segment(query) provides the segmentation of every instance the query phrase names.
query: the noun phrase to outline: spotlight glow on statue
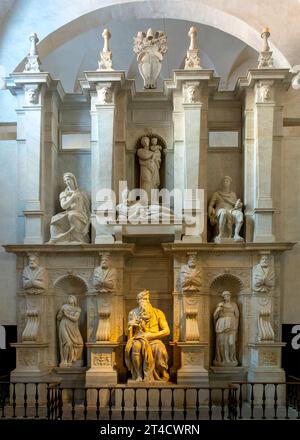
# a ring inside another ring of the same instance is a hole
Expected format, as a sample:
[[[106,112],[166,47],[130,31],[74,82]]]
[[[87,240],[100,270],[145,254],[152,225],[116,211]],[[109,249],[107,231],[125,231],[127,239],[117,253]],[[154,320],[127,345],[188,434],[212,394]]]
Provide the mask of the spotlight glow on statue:
[[[157,380],[160,381],[169,381],[168,366],[168,356],[166,348],[161,339],[170,334],[170,329],[164,314],[161,310],[155,308],[151,305],[149,297],[150,295],[149,291],[145,290],[136,295],[139,306],[131,311],[128,318],[128,341],[125,348],[125,361],[128,368],[131,372],[133,380],[149,382]]]

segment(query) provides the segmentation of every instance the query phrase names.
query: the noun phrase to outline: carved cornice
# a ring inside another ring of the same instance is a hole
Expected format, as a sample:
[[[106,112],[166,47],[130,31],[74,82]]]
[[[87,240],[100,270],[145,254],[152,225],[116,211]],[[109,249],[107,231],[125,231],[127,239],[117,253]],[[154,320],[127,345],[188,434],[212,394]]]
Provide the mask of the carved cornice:
[[[225,253],[228,252],[256,252],[265,251],[284,252],[292,249],[296,243],[294,242],[287,242],[253,243],[230,243],[226,244],[204,243],[186,243],[162,243],[162,247],[165,252],[176,253],[180,253],[192,251],[197,252]]]
[[[133,254],[135,249],[135,244],[128,244],[90,244],[68,245],[34,244],[23,244],[3,245],[7,253],[11,253],[20,254],[31,252],[35,252],[43,254],[68,253],[91,253],[108,252],[122,254]]]

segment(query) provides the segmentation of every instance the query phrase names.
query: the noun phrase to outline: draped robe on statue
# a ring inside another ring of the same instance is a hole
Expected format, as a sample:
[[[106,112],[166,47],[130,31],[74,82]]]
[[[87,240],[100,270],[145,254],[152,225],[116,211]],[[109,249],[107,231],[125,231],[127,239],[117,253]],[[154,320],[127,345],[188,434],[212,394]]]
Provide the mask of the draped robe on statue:
[[[274,282],[275,276],[274,271],[272,267],[262,267],[261,264],[257,264],[253,269],[253,287],[255,291],[260,292],[265,292],[273,288],[274,286]]]
[[[61,361],[60,366],[70,366],[75,362],[80,360],[84,344],[78,325],[79,320],[81,311],[80,307],[75,306],[70,304],[64,304],[58,313],[57,318],[59,326],[58,333],[59,340],[60,352]]]
[[[60,201],[61,207],[66,210],[52,217],[50,229],[51,233],[51,238],[50,242],[56,243],[71,242],[89,242],[90,213],[89,206],[90,204],[86,193],[79,188],[72,191],[67,189],[60,194]]]
[[[236,353],[236,349],[235,345],[239,320],[239,311],[236,303],[231,302],[229,303],[222,302],[218,306],[214,313],[215,328],[216,336],[216,357],[213,365],[237,365]]]
[[[116,271],[117,270],[108,268],[109,269],[104,269],[100,266],[94,269],[94,285],[97,289],[103,293],[109,293],[114,291],[115,290],[116,278]]]
[[[26,266],[23,271],[23,285],[24,289],[38,289],[45,290],[46,288],[46,272],[44,268],[40,266],[34,269],[33,269],[28,266]]]
[[[229,192],[229,193],[221,191],[218,191],[213,194],[210,204],[215,205],[216,205],[216,218],[219,218],[220,212],[220,210],[225,208],[231,215],[235,209],[236,210],[235,206],[237,201],[237,198],[235,193],[233,192]]]
[[[185,265],[182,269],[180,275],[181,285],[183,290],[186,291],[197,291],[200,289],[201,285],[201,276],[199,270],[196,268],[192,268],[187,265]]]

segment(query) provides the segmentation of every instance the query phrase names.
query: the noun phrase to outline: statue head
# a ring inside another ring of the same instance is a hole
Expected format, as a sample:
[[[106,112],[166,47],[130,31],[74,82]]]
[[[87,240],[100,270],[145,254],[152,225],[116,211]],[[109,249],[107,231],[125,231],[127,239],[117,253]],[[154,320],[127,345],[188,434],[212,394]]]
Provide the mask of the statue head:
[[[28,86],[26,89],[26,96],[25,94],[27,101],[31,104],[38,104],[39,98],[39,87],[35,85],[31,85],[33,86]]]
[[[189,254],[188,261],[188,266],[191,268],[195,268],[197,263],[197,256],[195,254],[191,254],[190,256]]]
[[[29,253],[28,256],[28,266],[32,269],[36,269],[39,265],[39,258],[38,254],[33,253]]]
[[[221,189],[225,191],[230,191],[232,182],[232,178],[229,176],[224,176],[221,182]]]
[[[77,306],[77,300],[76,296],[72,295],[69,295],[68,298],[67,303],[68,301],[68,304],[75,306]]]
[[[104,253],[100,254],[101,256],[101,268],[105,270],[109,268],[110,258],[110,254],[108,253]]]
[[[260,88],[261,97],[262,101],[268,101],[270,99],[270,95],[271,95],[270,89],[268,85],[262,85]]]
[[[159,140],[155,137],[152,137],[151,142],[152,145],[157,145],[158,141]]]
[[[194,84],[189,84],[191,85],[186,85],[185,90],[185,101],[189,104],[194,104],[198,99],[198,87]]]
[[[142,305],[150,303],[150,292],[148,290],[144,290],[139,293],[138,292],[137,298],[137,302],[138,302],[140,306],[144,306]]]
[[[269,266],[269,255],[265,254],[263,255],[262,255],[260,259],[260,263],[261,267],[266,268]]]
[[[78,186],[77,187],[77,182],[76,178],[73,173],[68,172],[66,173],[64,173],[63,178],[64,182],[70,190],[76,190]]]
[[[111,89],[108,87],[102,87],[98,92],[99,100],[101,104],[105,104],[113,102],[112,101],[112,97],[113,97]]]
[[[230,302],[231,297],[231,293],[228,291],[224,291],[222,294],[222,296],[224,300],[224,302]]]
[[[149,149],[150,144],[150,140],[149,137],[145,136],[144,135],[141,139],[141,144],[143,148],[148,149]]]

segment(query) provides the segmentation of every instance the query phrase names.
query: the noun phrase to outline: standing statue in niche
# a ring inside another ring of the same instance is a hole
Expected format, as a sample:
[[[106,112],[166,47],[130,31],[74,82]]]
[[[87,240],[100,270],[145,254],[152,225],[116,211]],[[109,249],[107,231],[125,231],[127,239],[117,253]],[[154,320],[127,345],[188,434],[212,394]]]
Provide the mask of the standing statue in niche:
[[[160,181],[159,173],[161,164],[161,146],[157,145],[157,138],[152,138],[151,141],[152,144],[150,148],[150,138],[147,136],[143,136],[141,139],[141,148],[137,149],[137,154],[139,159],[140,169],[140,188],[146,192],[148,200],[147,199],[147,204],[150,204],[151,200],[151,189],[159,189]]]
[[[152,137],[151,140],[151,144],[150,148],[153,153],[154,170],[153,175],[153,188],[155,189],[159,189],[160,185],[160,174],[161,160],[162,160],[161,156],[162,146],[158,144],[158,140],[156,137]]]
[[[81,366],[82,362],[83,340],[78,326],[81,312],[81,308],[77,306],[77,298],[73,295],[68,296],[68,302],[62,306],[57,315],[58,333],[60,356],[60,367]]]
[[[89,243],[90,213],[90,203],[86,193],[78,187],[76,177],[71,173],[64,173],[63,179],[66,186],[65,190],[61,192],[59,198],[61,207],[64,211],[53,216],[50,225],[50,232],[51,236],[49,244],[54,244],[58,243],[65,244]]]
[[[161,339],[170,334],[170,329],[164,314],[161,310],[155,308],[151,305],[149,297],[150,295],[149,291],[145,290],[136,295],[139,306],[131,311],[128,318],[128,333],[129,331],[128,341],[125,348],[125,360],[127,367],[131,372],[133,380],[149,382],[157,380],[160,381],[169,381],[168,366],[168,356],[166,348]]]
[[[253,290],[256,292],[267,293],[274,288],[275,282],[275,274],[273,269],[270,264],[269,256],[266,254],[262,255],[259,263],[253,267]]]
[[[47,281],[47,276],[45,268],[39,265],[39,259],[38,255],[33,253],[28,253],[28,265],[24,268],[22,278],[23,284],[23,288],[28,291],[34,293],[40,293],[46,289]]]
[[[237,242],[245,240],[239,235],[243,222],[243,216],[242,209],[243,205],[240,199],[237,199],[236,193],[231,191],[232,178],[226,175],[222,180],[221,188],[213,194],[210,200],[208,208],[208,215],[212,226],[218,225],[218,234],[213,240],[218,243],[225,238],[229,239],[233,238]]]
[[[182,267],[180,274],[180,282],[182,290],[183,291],[188,291],[190,292],[195,291],[199,291],[202,283],[201,282],[201,274],[197,267],[197,259],[196,255],[190,255],[187,264]]]
[[[214,362],[213,362],[215,366],[237,366],[238,362],[236,356],[236,343],[239,320],[239,312],[237,304],[231,301],[231,293],[225,290],[222,294],[224,301],[219,303],[213,315],[216,335],[216,354]]]
[[[100,254],[101,258],[101,262],[100,266],[96,267],[94,271],[93,283],[98,292],[103,293],[111,293],[115,291],[116,287],[116,280],[117,274],[116,269],[110,267],[110,253],[104,253]]]

